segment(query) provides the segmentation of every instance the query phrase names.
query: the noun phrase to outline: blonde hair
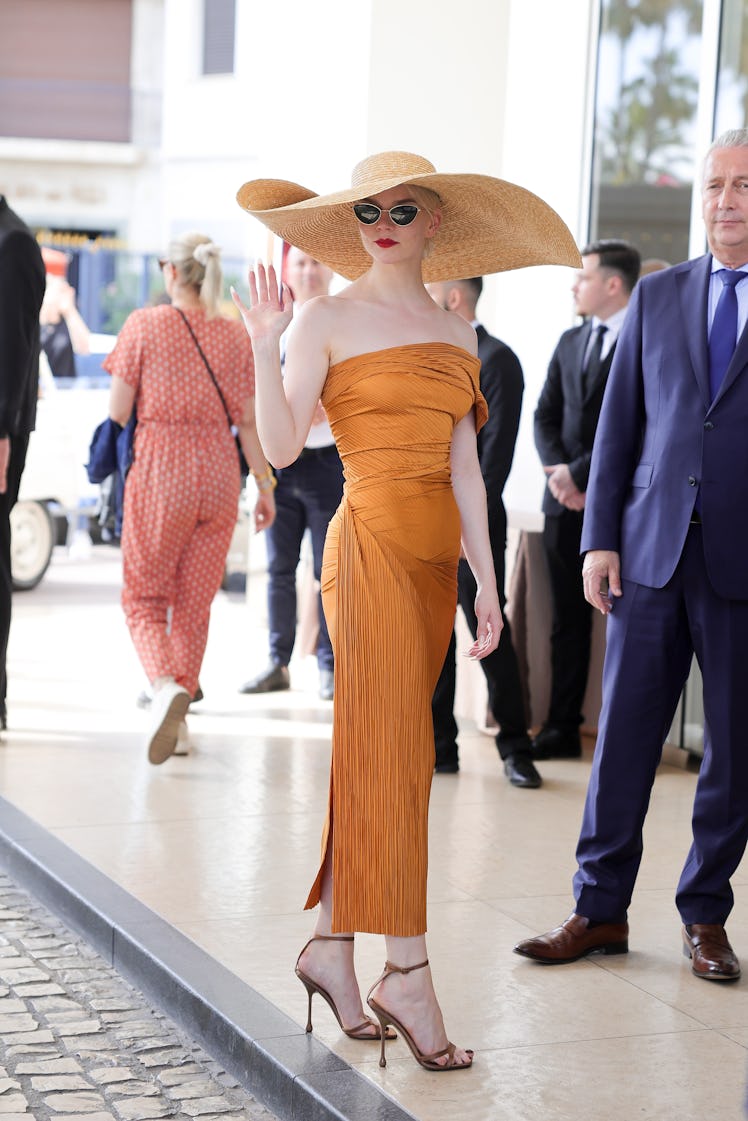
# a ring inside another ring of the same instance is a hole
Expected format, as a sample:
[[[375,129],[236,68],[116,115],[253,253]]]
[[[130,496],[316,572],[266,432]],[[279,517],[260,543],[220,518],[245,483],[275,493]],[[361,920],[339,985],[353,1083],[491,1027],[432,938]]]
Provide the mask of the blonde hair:
[[[219,313],[218,305],[222,294],[223,284],[223,276],[220,261],[221,249],[206,236],[198,232],[186,232],[169,243],[168,259],[176,268],[180,283],[197,291],[207,313],[211,318]]]
[[[412,184],[407,184],[411,196],[416,204],[431,216],[442,206],[441,200],[437,193],[427,188]],[[422,260],[428,258],[433,250],[434,246],[434,237],[425,240]]]
[[[442,204],[440,197],[437,193],[427,188],[413,184],[405,184],[408,186],[410,195],[416,203],[430,215],[433,215],[434,211],[441,208]]]

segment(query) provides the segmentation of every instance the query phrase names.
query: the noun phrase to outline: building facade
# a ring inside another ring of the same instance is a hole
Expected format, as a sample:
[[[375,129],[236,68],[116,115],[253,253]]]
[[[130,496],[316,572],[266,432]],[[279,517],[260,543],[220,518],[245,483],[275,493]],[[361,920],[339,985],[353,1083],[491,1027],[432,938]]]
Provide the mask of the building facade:
[[[324,0],[261,6],[242,0],[0,0],[0,188],[31,225],[75,246],[93,242],[156,257],[173,233],[196,227],[215,237],[231,260],[244,263],[273,251],[264,230],[238,210],[234,196],[241,182],[256,176],[287,177],[323,193],[347,185],[353,165],[368,152],[400,148],[426,155],[439,170],[476,171],[514,180],[545,198],[564,217],[580,244],[595,236],[623,236],[637,243],[643,255],[677,261],[704,248],[698,202],[698,159],[716,130],[743,125],[748,94],[748,3],[740,0],[468,0],[457,6],[444,0]],[[570,269],[541,267],[489,278],[480,315],[520,356],[527,380],[526,401],[507,499],[511,510],[529,517],[539,509],[543,480],[532,441],[532,412],[556,338],[573,320]],[[130,300],[142,299],[143,287],[133,287]]]

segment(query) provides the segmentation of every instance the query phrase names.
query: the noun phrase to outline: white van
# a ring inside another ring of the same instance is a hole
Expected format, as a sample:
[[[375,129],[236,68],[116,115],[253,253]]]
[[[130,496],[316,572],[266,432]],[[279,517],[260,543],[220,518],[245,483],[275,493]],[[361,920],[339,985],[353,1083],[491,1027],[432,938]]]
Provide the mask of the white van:
[[[18,501],[11,514],[11,565],[14,590],[28,590],[40,582],[51,560],[54,546],[67,543],[69,526],[75,528],[76,520],[91,515],[98,501],[99,488],[88,481],[85,468],[92,431],[108,414],[109,377],[101,368],[101,363],[116,342],[116,336],[92,334],[91,354],[86,356],[82,374],[74,379],[54,379],[43,351],[40,358],[40,387],[35,431],[31,435]]]

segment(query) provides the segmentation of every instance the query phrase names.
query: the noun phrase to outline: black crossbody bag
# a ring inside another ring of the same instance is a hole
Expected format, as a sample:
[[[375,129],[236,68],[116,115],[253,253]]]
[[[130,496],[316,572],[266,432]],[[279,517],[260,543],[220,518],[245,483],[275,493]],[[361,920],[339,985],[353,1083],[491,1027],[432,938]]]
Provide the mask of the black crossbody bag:
[[[175,308],[182,318],[191,335],[208,373],[212,380],[220,399],[226,415],[230,430],[235,439],[239,460],[241,476],[246,479],[249,473],[249,466],[245,457],[239,441],[237,428],[232,422],[223,393],[195,333],[183,311],[179,308]]]

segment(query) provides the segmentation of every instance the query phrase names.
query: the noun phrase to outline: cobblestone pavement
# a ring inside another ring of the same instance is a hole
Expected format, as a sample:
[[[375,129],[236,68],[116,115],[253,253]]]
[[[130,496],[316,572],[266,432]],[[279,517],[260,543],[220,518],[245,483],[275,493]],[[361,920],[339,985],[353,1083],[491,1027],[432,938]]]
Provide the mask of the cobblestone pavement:
[[[67,1121],[141,1121],[164,1118],[205,1121],[278,1121],[197,1045],[189,1040],[167,1017],[150,1005],[88,946],[0,871],[0,1121],[47,1121],[54,1118]]]

